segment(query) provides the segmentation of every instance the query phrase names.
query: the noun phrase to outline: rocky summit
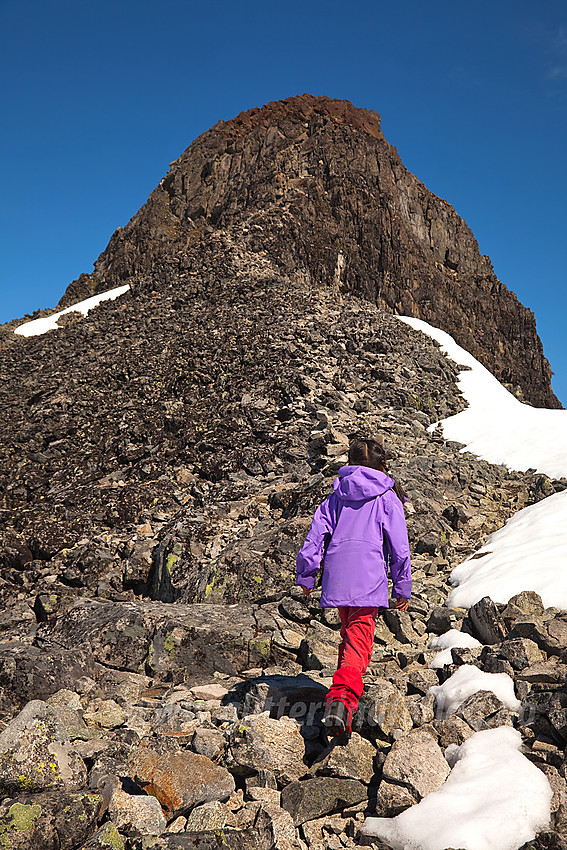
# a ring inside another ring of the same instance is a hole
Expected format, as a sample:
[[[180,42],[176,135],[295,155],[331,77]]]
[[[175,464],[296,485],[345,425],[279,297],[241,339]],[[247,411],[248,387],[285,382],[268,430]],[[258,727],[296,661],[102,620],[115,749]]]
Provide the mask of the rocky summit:
[[[446,331],[528,403],[550,407],[561,407],[550,388],[551,372],[536,332],[534,317],[495,276],[489,257],[481,255],[472,232],[451,206],[431,193],[402,163],[395,148],[386,141],[380,129],[380,116],[374,111],[354,108],[350,102],[303,95],[250,110],[203,133],[175,162],[146,203],[124,228],[118,228],[90,275],[83,275],[69,286],[60,304],[65,307],[97,292],[126,283],[152,286],[155,279],[177,281],[186,271],[199,273],[210,250],[210,230],[228,231],[237,243],[253,254],[267,255],[284,274],[320,285],[335,285],[341,292],[357,294],[389,312],[419,317]]]
[[[304,95],[266,106],[218,124],[190,145],[129,225],[115,233],[92,272],[70,285],[59,307],[127,282],[131,291],[82,317],[72,312],[57,330],[30,339],[13,335],[14,322],[2,329],[0,560],[0,844],[6,848],[238,848],[290,850],[337,850],[369,841],[360,831],[366,815],[393,817],[443,785],[449,771],[446,753],[478,731],[511,724],[522,732],[524,754],[547,776],[553,792],[549,828],[526,847],[567,848],[567,618],[528,590],[503,605],[484,598],[469,610],[446,607],[449,573],[515,512],[567,487],[567,481],[490,465],[428,427],[466,406],[456,386],[457,368],[431,340],[398,320],[395,313],[411,313],[445,329],[530,403],[557,407],[532,316],[498,280],[462,219],[410,174],[381,134],[379,115],[344,102]],[[327,740],[320,725],[324,696],[335,668],[340,624],[335,609],[319,609],[317,590],[309,600],[294,586],[295,558],[317,504],[329,493],[353,432],[383,437],[391,471],[404,487],[415,584],[409,611],[383,610],[377,622],[374,651],[352,737],[338,744]],[[512,710],[490,691],[475,691],[448,717],[438,710],[434,689],[464,667],[511,676],[520,708]],[[452,649],[449,664],[431,669],[430,639],[453,628],[478,638],[480,645]]]

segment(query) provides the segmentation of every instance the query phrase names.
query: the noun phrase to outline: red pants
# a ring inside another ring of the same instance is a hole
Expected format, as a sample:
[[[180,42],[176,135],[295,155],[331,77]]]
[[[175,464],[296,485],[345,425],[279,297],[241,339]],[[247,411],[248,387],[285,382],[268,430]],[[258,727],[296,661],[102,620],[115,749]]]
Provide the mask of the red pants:
[[[358,699],[362,695],[364,687],[362,677],[366,670],[371,659],[373,647],[376,617],[379,609],[375,607],[352,607],[342,606],[338,608],[341,621],[341,635],[342,641],[339,648],[338,663],[338,668],[333,677],[333,682],[326,697],[326,703],[336,700],[343,702],[349,710],[349,719],[358,707]]]

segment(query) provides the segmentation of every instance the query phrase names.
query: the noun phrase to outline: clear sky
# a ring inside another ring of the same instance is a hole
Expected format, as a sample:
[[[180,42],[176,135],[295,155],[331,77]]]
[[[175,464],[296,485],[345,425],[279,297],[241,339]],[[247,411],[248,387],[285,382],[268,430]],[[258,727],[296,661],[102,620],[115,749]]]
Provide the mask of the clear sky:
[[[189,142],[217,121],[272,100],[306,92],[346,99],[380,113],[386,139],[397,147],[404,163],[433,192],[450,202],[475,232],[482,253],[490,255],[499,278],[535,313],[539,333],[555,374],[552,386],[567,407],[566,282],[567,3],[563,0],[477,0],[473,3],[449,1],[316,0],[197,2],[190,0],[0,0],[1,201],[0,206],[0,323],[56,303],[70,281],[91,268],[117,226],[126,224]]]

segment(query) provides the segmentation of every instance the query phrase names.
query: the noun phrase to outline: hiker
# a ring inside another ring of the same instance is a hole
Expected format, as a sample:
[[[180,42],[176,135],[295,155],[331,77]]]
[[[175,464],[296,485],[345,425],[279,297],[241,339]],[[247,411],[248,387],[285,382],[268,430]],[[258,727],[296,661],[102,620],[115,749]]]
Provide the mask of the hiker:
[[[324,561],[320,607],[337,607],[340,615],[342,640],[339,648],[338,667],[326,698],[326,707],[323,723],[332,736],[351,732],[351,721],[364,687],[362,679],[372,655],[376,617],[380,608],[388,607],[388,561],[392,579],[395,607],[403,611],[407,610],[411,593],[411,561],[403,503],[407,498],[403,490],[386,472],[386,452],[378,440],[355,437],[350,439],[348,465],[341,467],[333,485],[334,491],[316,510],[308,535],[297,557],[297,583],[308,597],[315,586],[317,574]]]

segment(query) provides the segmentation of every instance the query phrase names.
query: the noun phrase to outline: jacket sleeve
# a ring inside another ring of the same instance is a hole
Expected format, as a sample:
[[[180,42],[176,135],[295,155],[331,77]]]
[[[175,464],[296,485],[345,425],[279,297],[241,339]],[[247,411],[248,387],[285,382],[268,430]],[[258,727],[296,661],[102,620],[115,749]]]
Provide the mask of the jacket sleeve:
[[[334,493],[317,508],[305,541],[297,556],[296,563],[297,574],[296,583],[309,589],[314,589],[317,574],[320,568],[328,542],[335,528],[337,515],[337,499]]]
[[[392,596],[397,597],[403,597],[409,599],[411,595],[411,560],[406,521],[402,502],[391,489],[384,496],[384,518],[383,523],[384,553],[390,557],[390,571],[393,585]]]

